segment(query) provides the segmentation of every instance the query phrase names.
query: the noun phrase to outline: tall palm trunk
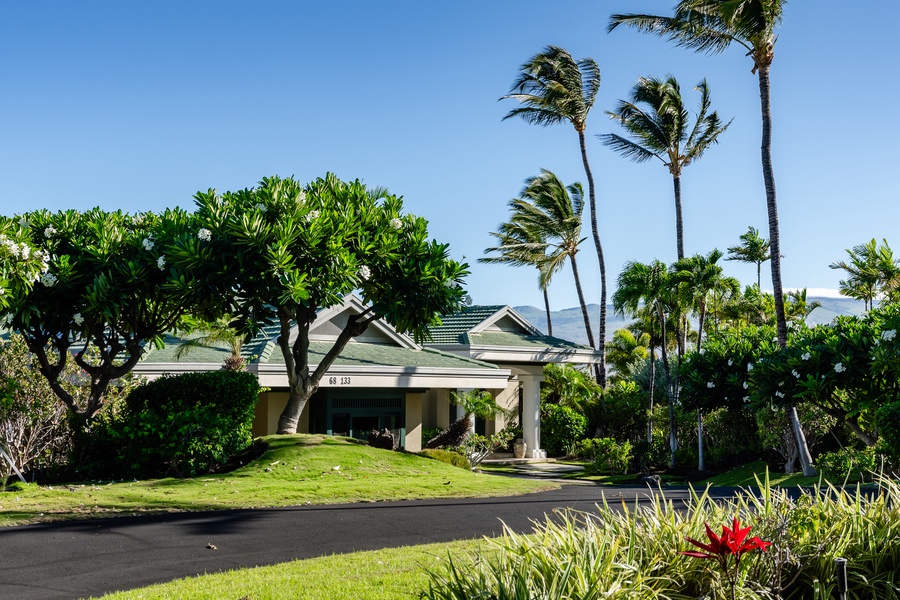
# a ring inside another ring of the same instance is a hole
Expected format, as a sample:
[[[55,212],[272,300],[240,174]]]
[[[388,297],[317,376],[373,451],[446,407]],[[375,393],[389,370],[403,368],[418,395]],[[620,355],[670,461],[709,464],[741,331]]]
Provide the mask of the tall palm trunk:
[[[661,324],[661,333],[662,337],[661,350],[666,381],[669,410],[669,420],[670,430],[669,434],[670,452],[670,468],[675,468],[675,455],[678,445],[675,433],[675,416],[674,412],[675,398],[675,390],[673,384],[666,345],[665,315],[661,307],[658,307],[658,314]]]
[[[771,153],[771,133],[770,76],[770,62],[757,62],[762,116],[762,135],[761,154],[763,175],[766,193],[769,223],[771,267],[773,288],[777,325],[777,337],[780,348],[786,347],[787,333],[780,265],[780,241],[775,183]],[[812,465],[812,458],[795,408],[793,404],[787,411],[797,442],[803,475],[808,477],[817,474]]]
[[[649,394],[648,420],[647,429],[647,439],[648,445],[652,445],[653,439],[653,416],[655,385],[656,371],[655,356],[655,349],[651,341],[650,356],[650,371]]]
[[[680,176],[673,174],[673,180],[675,201],[676,221],[677,251],[678,260],[682,260],[684,256],[683,229],[681,187]]]
[[[551,318],[551,313],[549,303],[549,299],[547,287],[543,287],[542,289],[545,306],[545,309],[547,321],[547,327],[548,335],[551,336],[553,335]]]
[[[591,347],[595,346],[593,334],[589,316],[583,293],[576,261],[574,254],[570,255],[570,259],[578,297],[583,316],[588,341]]]
[[[697,412],[698,438],[698,471],[705,471],[704,435],[703,428],[703,422],[702,409],[698,407]],[[701,350],[702,337],[705,318],[705,305],[702,301],[698,307],[699,317],[697,347],[697,352]]]
[[[606,270],[602,246],[598,229],[595,190],[594,182],[587,155],[584,131],[582,127],[578,130],[582,159],[588,183],[590,212],[591,230],[597,252],[601,281],[600,319],[598,330],[598,342],[596,347],[600,353],[600,362],[595,365],[596,378],[601,387],[606,388],[605,347],[607,307]]]

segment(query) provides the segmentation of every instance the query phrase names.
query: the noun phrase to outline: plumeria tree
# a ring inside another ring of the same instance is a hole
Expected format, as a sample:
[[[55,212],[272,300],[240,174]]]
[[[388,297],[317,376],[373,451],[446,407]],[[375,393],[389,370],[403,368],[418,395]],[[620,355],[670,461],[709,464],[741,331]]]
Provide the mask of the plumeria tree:
[[[198,248],[207,233],[195,226],[190,215],[180,210],[169,210],[159,215],[148,213],[134,216],[95,209],[84,212],[72,210],[54,213],[39,210],[20,217],[16,235],[33,246],[42,263],[38,270],[42,272],[37,282],[22,281],[12,286],[3,323],[22,334],[55,395],[78,417],[89,419],[103,406],[105,394],[110,383],[130,372],[142,355],[146,344],[161,344],[164,332],[177,328],[187,313],[200,307],[204,287],[170,257],[175,248]],[[89,376],[89,393],[79,401],[65,385],[64,377],[70,359]],[[5,248],[14,243],[8,236]]]
[[[871,315],[838,317],[831,324],[801,328],[791,335],[787,349],[761,362],[754,378],[758,397],[782,405],[795,401],[808,402],[844,424],[867,446],[874,446],[877,440],[873,419],[875,411],[881,406],[895,400],[900,394],[895,363],[900,354],[900,345],[897,341],[897,331],[900,326],[900,307],[892,305]]]
[[[422,342],[427,336],[429,326],[439,323],[439,315],[457,311],[465,294],[461,286],[468,267],[449,258],[447,245],[429,241],[426,220],[404,212],[401,199],[382,190],[370,190],[359,181],[345,182],[330,174],[305,185],[292,178],[266,177],[254,188],[220,194],[213,190],[196,194],[197,216],[203,228],[210,231],[209,254],[197,258],[195,268],[207,282],[221,291],[225,312],[234,316],[233,324],[241,331],[252,332],[264,325],[276,322],[280,328],[278,343],[285,361],[289,384],[289,400],[279,420],[278,433],[295,433],[302,411],[328,369],[351,339],[362,334],[374,320],[383,319]],[[332,348],[314,366],[309,363],[310,330],[319,310],[342,303],[344,295],[357,290],[368,306],[361,314],[350,316]]]

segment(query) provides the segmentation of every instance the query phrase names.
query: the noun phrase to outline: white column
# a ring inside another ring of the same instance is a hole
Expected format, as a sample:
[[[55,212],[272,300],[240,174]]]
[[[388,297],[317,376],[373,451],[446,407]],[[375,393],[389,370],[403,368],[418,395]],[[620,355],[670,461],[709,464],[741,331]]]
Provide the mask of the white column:
[[[463,407],[457,404],[456,407],[456,416],[457,420],[462,418],[468,416],[470,417],[469,426],[469,433],[474,435],[475,431],[475,415],[466,415]],[[456,391],[458,395],[474,392],[474,388],[458,388]]]
[[[424,393],[406,393],[405,425],[406,429],[405,442],[404,449],[410,452],[420,452],[422,449],[422,404],[424,397]]]
[[[528,375],[518,375],[517,378],[522,382],[523,392],[523,406],[522,423],[523,435],[526,445],[526,456],[530,458],[546,458],[546,453],[540,447],[540,382],[543,378],[542,376]]]

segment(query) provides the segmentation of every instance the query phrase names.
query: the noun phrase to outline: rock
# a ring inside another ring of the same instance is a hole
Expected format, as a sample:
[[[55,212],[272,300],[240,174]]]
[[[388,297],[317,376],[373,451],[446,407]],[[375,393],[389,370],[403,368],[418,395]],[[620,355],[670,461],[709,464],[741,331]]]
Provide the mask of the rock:
[[[661,481],[660,477],[657,475],[641,475],[637,478],[637,482],[647,484],[648,486],[657,487],[660,485]]]
[[[373,447],[390,450],[393,450],[395,446],[394,437],[390,430],[383,428],[380,433],[374,429],[368,434],[368,444]]]

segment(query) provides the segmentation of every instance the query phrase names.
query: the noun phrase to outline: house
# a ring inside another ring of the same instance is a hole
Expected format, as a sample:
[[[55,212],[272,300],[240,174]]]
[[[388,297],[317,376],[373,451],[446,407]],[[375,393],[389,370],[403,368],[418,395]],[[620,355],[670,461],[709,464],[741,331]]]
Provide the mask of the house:
[[[401,446],[410,451],[422,450],[424,427],[446,427],[462,414],[450,401],[452,392],[479,389],[489,391],[502,407],[518,410],[529,457],[541,457],[539,424],[540,386],[544,364],[564,362],[586,364],[599,360],[595,350],[543,335],[509,306],[471,306],[457,314],[445,317],[441,326],[432,329],[432,341],[423,346],[381,320],[372,322],[365,333],[349,342],[323,379],[302,413],[298,431],[363,438],[373,429],[389,428]],[[254,435],[267,435],[276,432],[278,418],[288,399],[288,383],[284,360],[277,342],[279,327],[268,327],[243,347],[243,352],[248,361],[248,370],[257,374],[266,391],[260,394],[253,429]],[[175,355],[181,340],[168,336],[164,349],[148,351],[134,371],[150,379],[169,373],[219,369],[229,350],[224,347],[200,348],[177,360]],[[355,295],[348,295],[343,303],[320,311],[310,330],[310,367],[326,354],[351,315],[363,312],[366,306]],[[477,426],[488,436],[506,425],[502,416]]]

